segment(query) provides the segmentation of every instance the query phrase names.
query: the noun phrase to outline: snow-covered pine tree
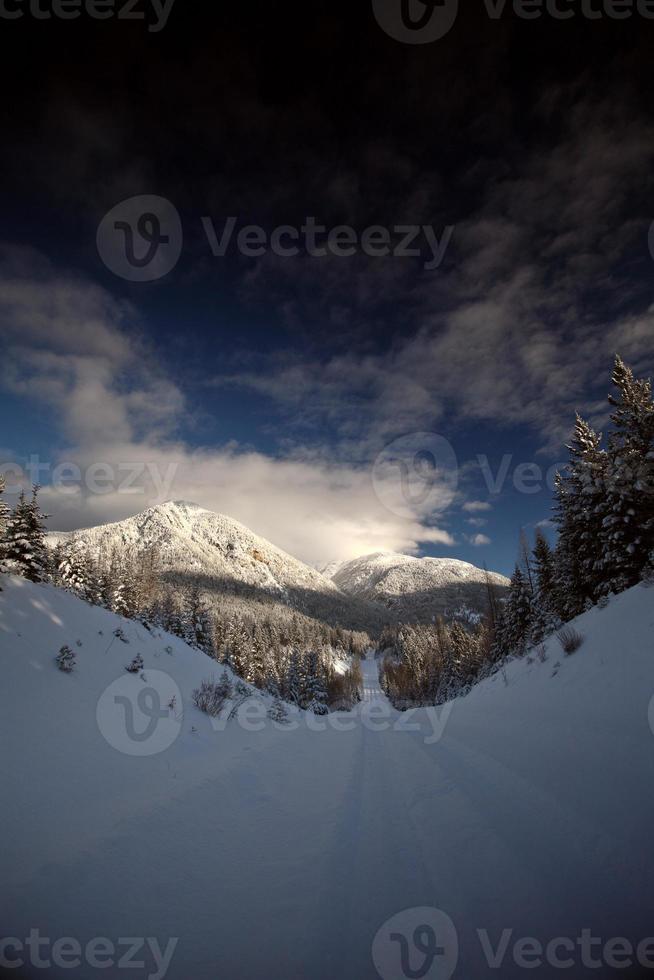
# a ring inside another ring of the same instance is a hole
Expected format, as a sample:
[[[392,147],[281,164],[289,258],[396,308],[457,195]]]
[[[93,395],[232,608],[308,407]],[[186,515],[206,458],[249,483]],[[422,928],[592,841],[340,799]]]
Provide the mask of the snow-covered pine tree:
[[[507,653],[515,653],[521,656],[525,651],[531,628],[533,615],[531,591],[527,580],[520,568],[516,566],[510,582],[508,595],[504,612],[504,634],[503,638]]]
[[[289,723],[288,711],[280,697],[275,697],[267,712],[268,718],[278,724],[284,725]]]
[[[317,653],[311,651],[304,657],[304,681],[302,695],[302,705],[307,711],[311,711],[317,715],[324,715],[328,713],[327,702],[327,692],[321,663]]]
[[[608,396],[613,409],[611,419],[614,428],[610,435],[608,448],[609,468],[608,490],[603,522],[602,543],[604,554],[603,570],[607,591],[619,592],[635,584],[640,580],[649,564],[654,545],[654,406],[651,380],[635,378],[630,368],[616,355],[612,381],[618,393]]]
[[[302,673],[299,653],[295,650],[293,650],[290,657],[285,686],[287,699],[292,703],[300,705],[302,693]]]
[[[40,582],[45,580],[48,558],[45,542],[44,516],[40,510],[37,498],[39,487],[34,485],[31,502],[26,500],[24,492],[22,492],[7,525],[6,540],[6,560],[10,569],[33,582]]]
[[[533,619],[531,633],[531,642],[536,645],[559,627],[561,623],[557,610],[557,597],[554,555],[550,546],[542,531],[538,528],[533,553],[533,568],[535,592],[534,598]]]
[[[123,574],[122,570],[116,572],[112,580],[113,592],[111,596],[110,605],[112,611],[126,618],[133,618],[136,614],[137,609],[134,592],[133,584],[128,575]]]
[[[244,623],[240,619],[236,619],[229,624],[227,632],[227,662],[234,672],[241,677],[246,677],[248,670],[251,639]]]
[[[54,548],[49,549],[48,554],[48,563],[47,570],[49,583],[57,587],[62,587],[62,583],[60,577],[60,567],[65,555],[65,548],[62,543],[58,543]]]
[[[76,658],[74,652],[66,645],[61,647],[59,652],[55,659],[58,669],[64,672],[69,673],[73,671],[76,666]]]
[[[594,603],[605,591],[603,566],[604,558],[601,533],[606,509],[606,485],[608,461],[607,455],[601,447],[601,434],[596,433],[586,421],[577,415],[573,438],[568,448],[570,457],[565,474],[557,474],[555,487],[556,499],[554,520],[558,527],[559,537],[555,558],[557,581],[557,602],[563,619],[569,619],[581,613],[589,602]]]
[[[9,507],[2,498],[6,486],[4,477],[0,475],[0,574],[4,569],[4,561],[6,557],[6,548],[7,544],[6,540],[8,524],[10,519],[11,512]]]
[[[199,585],[191,585],[184,594],[183,622],[184,628],[184,639],[190,645],[207,653],[212,653],[212,631],[208,613],[204,603]]]
[[[82,599],[93,601],[93,594],[96,589],[96,583],[92,582],[93,576],[92,563],[88,554],[80,548],[79,544],[73,536],[72,541],[65,547],[58,568],[58,577],[61,586],[70,591]]]
[[[213,651],[213,656],[220,662],[225,662],[227,639],[228,639],[227,624],[222,614],[215,613],[213,617],[213,639],[212,643]]]
[[[247,680],[258,687],[263,687],[266,679],[266,632],[263,625],[255,622],[253,626],[250,658],[248,666],[248,673]]]
[[[39,485],[33,485],[32,498],[28,505],[29,534],[31,549],[31,566],[34,577],[32,581],[44,581],[46,577],[48,560],[48,552],[45,540],[46,530],[45,523],[48,516],[41,511],[38,501]]]

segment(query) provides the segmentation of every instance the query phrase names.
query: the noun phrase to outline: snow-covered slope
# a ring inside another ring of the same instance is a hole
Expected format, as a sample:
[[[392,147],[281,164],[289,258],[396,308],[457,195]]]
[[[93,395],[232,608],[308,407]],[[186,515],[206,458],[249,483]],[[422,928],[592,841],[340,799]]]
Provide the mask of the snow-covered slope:
[[[129,952],[123,937],[144,937],[134,958],[145,964],[133,975],[168,980],[255,980],[310,976],[314,980],[368,980],[404,976],[398,937],[404,935],[416,971],[426,959],[412,946],[417,928],[432,923],[444,953],[436,977],[515,980],[529,972],[548,978],[562,975],[553,958],[569,962],[564,972],[576,979],[643,976],[647,971],[611,968],[610,957],[626,964],[651,934],[652,826],[654,819],[654,591],[638,587],[585,614],[573,624],[585,638],[580,650],[567,658],[553,637],[540,655],[516,661],[450,705],[398,715],[380,693],[372,658],[364,663],[365,700],[359,714],[306,719],[281,729],[262,719],[257,695],[239,721],[215,726],[191,704],[188,695],[212,663],[171,637],[158,637],[58,590],[3,577],[0,607],[0,778],[6,790],[0,810],[0,838],[4,843],[0,916],[4,936],[16,937],[6,956],[22,961],[21,980],[49,976],[85,980],[100,971],[89,964],[87,943],[104,936],[102,976],[117,980],[126,972],[116,961]],[[25,943],[33,929],[49,941],[35,952],[52,960],[55,940],[69,937],[82,948],[81,965],[48,971],[35,966]],[[179,691],[173,720],[159,720],[149,689],[159,684],[156,669]],[[77,652],[78,667],[70,676],[57,671],[52,659],[64,642]],[[144,656],[146,680],[126,674],[122,666],[138,650]],[[112,636],[122,626],[130,645]]]
[[[77,532],[52,532],[48,538],[54,543],[68,540],[73,537],[94,552],[109,552],[116,547],[139,552],[155,546],[159,554],[164,568],[233,580],[280,595],[292,589],[303,589],[331,594],[337,594],[337,587],[318,572],[284,552],[233,519],[207,510],[186,501],[172,501],[151,508],[129,519]]]
[[[52,532],[47,536],[51,546],[74,539],[93,553],[111,554],[114,549],[134,555],[155,547],[162,572],[178,582],[196,580],[209,592],[234,592],[255,602],[274,600],[345,626],[375,627],[379,613],[364,602],[354,602],[340,591],[337,585],[319,572],[286,553],[235,520],[184,501],[175,501],[156,506],[123,521],[74,532]]]
[[[208,593],[234,593],[246,602],[279,602],[337,625],[376,632],[388,620],[429,621],[437,614],[451,613],[463,607],[477,611],[486,608],[485,572],[465,562],[443,558],[418,558],[397,554],[376,554],[346,562],[332,563],[322,572],[306,565],[234,520],[182,500],[159,505],[123,521],[74,532],[51,532],[47,539],[52,546],[72,540],[96,554],[123,551],[132,556],[155,547],[163,574],[181,583],[197,580]],[[502,590],[507,580],[491,572],[491,578]]]
[[[345,594],[381,604],[401,620],[429,622],[435,615],[453,612],[463,606],[473,610],[483,610],[487,604],[486,574],[502,595],[508,584],[508,579],[496,573],[486,572],[469,563],[449,558],[420,558],[394,553],[377,553],[339,564],[332,572],[332,580]]]

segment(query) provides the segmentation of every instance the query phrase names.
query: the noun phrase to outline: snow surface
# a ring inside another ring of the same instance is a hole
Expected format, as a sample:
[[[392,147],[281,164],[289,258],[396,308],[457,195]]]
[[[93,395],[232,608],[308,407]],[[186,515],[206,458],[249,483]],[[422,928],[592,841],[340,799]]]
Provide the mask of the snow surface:
[[[537,656],[515,662],[448,707],[398,714],[379,690],[375,659],[365,660],[364,703],[355,714],[294,717],[288,727],[231,723],[217,728],[189,702],[190,692],[216,665],[166,634],[151,636],[141,627],[51,588],[4,576],[0,596],[2,784],[7,789],[0,813],[0,831],[5,850],[0,908],[3,936],[26,937],[33,927],[49,938],[156,937],[164,950],[170,937],[179,938],[167,975],[171,980],[302,978],[361,980],[378,976],[371,954],[374,938],[387,919],[410,908],[435,907],[451,918],[458,935],[457,979],[524,977],[508,954],[500,970],[488,968],[476,930],[485,929],[496,947],[503,929],[512,929],[512,943],[521,937],[578,937],[585,927],[604,940],[622,936],[637,942],[654,933],[650,895],[654,871],[654,739],[648,717],[654,686],[654,592],[639,586],[580,617],[574,624],[586,639],[578,652],[567,658],[554,637],[546,646],[544,663]],[[132,683],[134,692],[151,683],[157,669],[181,692],[179,732],[167,749],[145,756],[127,754],[119,713],[107,722],[107,685]],[[85,968],[60,971],[26,970],[20,976],[115,977],[128,975],[125,970]],[[57,670],[53,658],[64,643],[77,654],[77,669],[69,676]],[[126,674],[123,667],[138,651],[144,656],[146,680]],[[584,970],[578,963],[565,976],[631,976],[630,971]],[[152,957],[143,952],[144,967],[131,976],[156,976]],[[247,703],[260,713],[267,701],[258,694]],[[562,975],[546,969],[530,971],[535,977]],[[117,626],[123,629],[129,645],[112,636]],[[398,967],[384,976],[405,977]]]

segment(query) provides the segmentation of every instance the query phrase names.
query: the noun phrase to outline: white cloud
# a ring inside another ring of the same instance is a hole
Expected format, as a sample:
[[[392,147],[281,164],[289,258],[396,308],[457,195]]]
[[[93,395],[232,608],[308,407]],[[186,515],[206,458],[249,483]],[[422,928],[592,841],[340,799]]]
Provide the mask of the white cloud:
[[[491,505],[489,502],[476,500],[472,500],[463,504],[462,510],[470,513],[483,512],[491,510]]]
[[[467,538],[468,542],[472,545],[476,547],[483,546],[491,544],[491,539],[487,535],[480,533],[474,535]]]
[[[12,392],[47,403],[66,443],[50,462],[51,466],[72,460],[86,476],[101,463],[113,474],[104,493],[89,492],[87,478],[81,491],[65,492],[44,486],[43,503],[52,516],[49,527],[64,529],[122,519],[164,499],[186,499],[232,516],[308,563],[350,558],[374,551],[419,552],[421,544],[453,545],[454,540],[447,530],[434,526],[426,513],[400,516],[381,503],[400,491],[392,484],[388,494],[375,494],[369,467],[331,461],[318,452],[297,450],[282,459],[234,445],[193,449],[176,437],[176,428],[186,409],[183,393],[160,369],[155,354],[139,337],[136,311],[115,301],[106,291],[79,280],[58,275],[40,256],[5,252],[0,297],[0,327],[7,342],[0,379]]]

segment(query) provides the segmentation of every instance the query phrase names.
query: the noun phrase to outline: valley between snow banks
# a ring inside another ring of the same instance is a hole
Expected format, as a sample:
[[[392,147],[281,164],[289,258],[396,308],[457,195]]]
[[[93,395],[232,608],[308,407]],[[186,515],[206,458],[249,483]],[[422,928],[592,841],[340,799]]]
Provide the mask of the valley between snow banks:
[[[173,637],[154,633],[54,589],[3,576],[0,598],[0,642],[3,805],[0,820],[4,854],[0,933],[18,942],[2,954],[21,967],[6,973],[23,977],[167,977],[171,980],[272,980],[294,978],[360,980],[414,976],[479,980],[484,977],[641,975],[636,948],[654,933],[652,910],[654,795],[654,713],[654,591],[637,587],[574,621],[585,640],[581,650],[567,658],[554,638],[546,646],[545,659],[521,659],[447,707],[398,715],[379,691],[373,657],[364,663],[364,701],[356,713],[298,719],[285,727],[263,720],[266,698],[253,696],[250,719],[214,725],[190,703],[192,688],[220,668]],[[136,755],[126,737],[101,714],[109,685],[144,682],[125,673],[124,666],[139,651],[144,659],[146,676],[160,670],[178,691],[176,727],[156,731],[153,754]],[[36,953],[52,963],[55,940],[70,936],[81,948],[79,965],[39,967],[27,942],[33,929],[49,940]],[[438,951],[424,954],[415,945],[415,929],[433,921]],[[78,666],[70,676],[57,671],[53,659],[63,643],[74,649]],[[633,969],[617,969],[616,936],[631,942]],[[524,951],[527,936],[542,944],[540,968]],[[90,962],[87,943],[106,938],[103,956]],[[113,636],[121,627],[129,644]]]

